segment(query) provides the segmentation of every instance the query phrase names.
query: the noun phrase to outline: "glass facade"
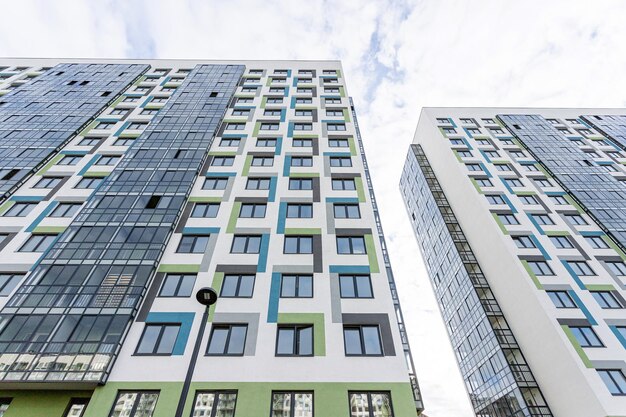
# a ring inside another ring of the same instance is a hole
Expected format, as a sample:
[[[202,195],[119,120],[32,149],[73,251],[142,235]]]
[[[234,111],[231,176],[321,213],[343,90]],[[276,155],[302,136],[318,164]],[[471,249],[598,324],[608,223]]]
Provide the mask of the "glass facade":
[[[401,187],[414,230],[418,239],[441,311],[476,415],[483,417],[540,416],[552,416],[528,365],[476,259],[433,171],[420,145],[412,145],[408,155],[401,181]]]
[[[149,66],[141,64],[78,64],[72,63],[57,65],[0,98],[0,201],[6,199],[9,194],[27,180],[33,172],[44,164],[69,140],[84,127],[139,76],[148,70]]]
[[[4,328],[0,336],[0,379],[5,381],[42,380],[104,381],[129,324],[136,313],[196,178],[202,167],[214,135],[245,67],[234,65],[199,65],[194,68],[153,121],[135,141],[131,149],[98,188],[67,230],[58,239],[35,268],[27,280],[15,293],[1,312]]]

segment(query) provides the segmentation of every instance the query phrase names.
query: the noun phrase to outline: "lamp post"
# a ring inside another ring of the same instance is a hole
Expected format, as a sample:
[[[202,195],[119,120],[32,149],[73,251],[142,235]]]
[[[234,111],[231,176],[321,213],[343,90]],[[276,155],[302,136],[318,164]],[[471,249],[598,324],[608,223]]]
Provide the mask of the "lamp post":
[[[209,287],[204,287],[197,291],[196,296],[196,300],[205,307],[201,322],[199,328],[194,348],[181,393],[176,411],[176,417],[182,417],[185,403],[188,393],[198,355],[206,324],[208,320],[209,310],[210,306],[214,304],[217,300],[218,296],[216,291]]]

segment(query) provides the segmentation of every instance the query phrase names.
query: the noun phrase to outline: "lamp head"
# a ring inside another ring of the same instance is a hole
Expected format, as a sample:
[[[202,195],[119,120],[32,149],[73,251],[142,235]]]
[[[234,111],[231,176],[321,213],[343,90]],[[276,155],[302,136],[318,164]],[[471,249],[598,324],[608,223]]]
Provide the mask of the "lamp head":
[[[212,288],[208,287],[204,287],[197,291],[196,295],[196,299],[199,303],[208,307],[208,306],[214,305],[218,298],[217,292]]]

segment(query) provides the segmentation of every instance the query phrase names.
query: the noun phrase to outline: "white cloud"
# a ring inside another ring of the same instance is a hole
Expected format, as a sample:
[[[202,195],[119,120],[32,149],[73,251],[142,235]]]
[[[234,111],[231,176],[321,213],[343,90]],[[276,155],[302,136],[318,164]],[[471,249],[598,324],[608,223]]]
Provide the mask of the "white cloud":
[[[158,1],[22,1],[4,4],[5,19],[0,27],[0,54],[6,56],[199,58],[211,59],[342,59],[349,90],[354,98],[412,344],[412,348],[428,414],[434,417],[464,417],[472,415],[441,319],[413,237],[397,186],[402,166],[422,106],[492,106],[625,107],[626,29],[623,20],[626,4],[618,0],[506,1],[418,0],[324,1]]]

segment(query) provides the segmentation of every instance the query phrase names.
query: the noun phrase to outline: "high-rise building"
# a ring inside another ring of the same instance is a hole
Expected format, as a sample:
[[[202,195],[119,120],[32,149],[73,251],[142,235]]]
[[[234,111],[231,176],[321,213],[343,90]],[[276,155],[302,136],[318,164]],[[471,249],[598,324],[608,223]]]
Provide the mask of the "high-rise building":
[[[240,417],[415,416],[422,406],[353,105],[348,95],[339,61],[126,61],[14,59],[0,62],[0,413],[4,417]],[[198,290],[212,286],[220,297],[208,310],[196,300]]]
[[[599,109],[424,108],[401,178],[401,191],[476,415],[483,417],[506,417],[510,416],[601,417],[626,415],[626,168],[626,110]]]

